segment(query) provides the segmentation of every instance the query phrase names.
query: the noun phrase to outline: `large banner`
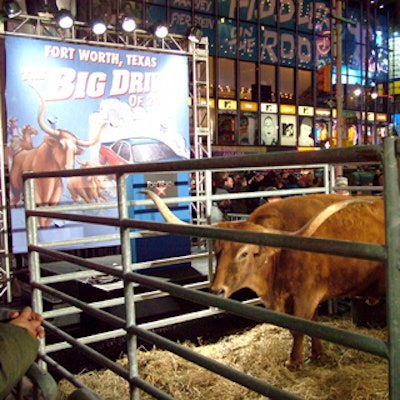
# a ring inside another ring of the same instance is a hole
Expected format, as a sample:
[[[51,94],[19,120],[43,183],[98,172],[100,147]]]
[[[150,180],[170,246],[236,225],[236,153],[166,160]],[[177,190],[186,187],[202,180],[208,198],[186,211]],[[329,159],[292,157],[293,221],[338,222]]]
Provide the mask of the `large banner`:
[[[7,135],[6,152],[10,169],[10,196],[12,207],[11,223],[13,234],[13,253],[26,252],[25,225],[23,203],[23,191],[21,175],[24,170],[43,171],[172,160],[189,158],[188,60],[186,56],[105,48],[13,37],[6,37],[6,91]],[[115,182],[112,177],[104,177],[88,182],[88,178],[52,179],[37,181],[37,203],[44,205],[50,204],[89,203],[115,201]],[[80,224],[65,221],[40,219],[39,241],[48,241],[119,232],[114,228]],[[104,216],[116,216],[117,210],[113,208],[94,211]],[[93,246],[105,246],[104,242]]]

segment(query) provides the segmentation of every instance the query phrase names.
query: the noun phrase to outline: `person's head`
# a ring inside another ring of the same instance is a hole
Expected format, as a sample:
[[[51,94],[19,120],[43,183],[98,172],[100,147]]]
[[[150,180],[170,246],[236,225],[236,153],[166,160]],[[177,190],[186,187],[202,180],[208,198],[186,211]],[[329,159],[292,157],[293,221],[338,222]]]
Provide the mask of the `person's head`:
[[[239,188],[246,187],[247,185],[247,180],[246,176],[242,175],[238,175],[235,180],[235,186],[237,186]]]
[[[282,199],[281,196],[277,195],[270,196],[266,198],[267,202],[269,203],[279,201]],[[272,186],[266,188],[266,191],[277,191],[277,188]]]
[[[232,176],[231,175],[227,175],[224,181],[224,186],[226,186],[230,188],[233,188],[234,186],[234,180]]]
[[[348,178],[347,178],[343,176],[340,176],[336,178],[335,183],[335,193],[343,195],[348,195],[351,193],[347,190],[348,182]]]
[[[312,131],[312,123],[310,118],[304,118],[300,126],[300,136],[304,135],[305,136],[309,137]]]
[[[221,172],[215,172],[213,175],[213,179],[214,187],[217,188],[224,186],[226,180],[229,175],[229,173],[224,171],[219,171]]]
[[[224,199],[222,200],[218,200],[217,203],[218,206],[222,211],[227,210],[230,208],[231,203],[230,199]],[[224,189],[218,188],[217,187],[215,194],[228,194],[228,191]]]
[[[264,128],[269,130],[273,128],[273,122],[272,117],[268,116],[266,116],[263,122],[263,126]]]

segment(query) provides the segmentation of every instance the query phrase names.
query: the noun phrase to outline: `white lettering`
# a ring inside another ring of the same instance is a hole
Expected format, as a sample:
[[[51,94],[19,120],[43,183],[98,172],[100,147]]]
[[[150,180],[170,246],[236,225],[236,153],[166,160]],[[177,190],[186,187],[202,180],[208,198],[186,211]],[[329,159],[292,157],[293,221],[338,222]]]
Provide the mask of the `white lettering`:
[[[107,74],[100,72],[97,72],[90,74],[87,83],[87,95],[91,98],[100,98],[104,96],[105,94],[105,90],[107,78]]]
[[[293,35],[282,33],[280,38],[281,48],[281,57],[284,59],[288,60],[292,60],[294,56],[294,45],[295,47],[294,39]]]
[[[59,58],[62,59],[74,59],[74,57],[76,49],[72,47],[61,46],[57,46],[45,45],[44,47],[45,57]]]
[[[119,96],[128,94],[138,94],[149,93],[158,89],[159,75],[158,73],[150,72],[143,73],[141,72],[131,72],[127,70],[113,70],[113,78],[110,90],[110,96]]]
[[[262,9],[260,9],[260,18],[263,19],[268,17],[275,16],[276,14],[275,9],[276,11],[276,1],[278,0],[272,0],[268,1],[262,2]]]
[[[111,85],[110,92],[110,96],[121,96],[127,94],[129,89],[129,76],[130,74],[128,70],[113,70],[112,84]]]
[[[80,60],[86,62],[91,62],[96,63],[107,64],[120,65],[120,57],[119,53],[107,52],[90,50],[86,49],[78,49]]]
[[[261,49],[261,60],[265,60],[265,59],[269,62],[276,63],[278,62],[278,58],[275,49],[278,43],[277,32],[265,30],[263,36],[262,36],[260,45]]]
[[[299,39],[298,52],[298,58],[300,63],[306,64],[310,62],[312,58],[312,46],[310,40],[309,41],[306,37],[302,37]]]
[[[280,22],[283,23],[287,22],[292,20],[295,12],[295,6],[292,0],[281,0],[280,9]]]

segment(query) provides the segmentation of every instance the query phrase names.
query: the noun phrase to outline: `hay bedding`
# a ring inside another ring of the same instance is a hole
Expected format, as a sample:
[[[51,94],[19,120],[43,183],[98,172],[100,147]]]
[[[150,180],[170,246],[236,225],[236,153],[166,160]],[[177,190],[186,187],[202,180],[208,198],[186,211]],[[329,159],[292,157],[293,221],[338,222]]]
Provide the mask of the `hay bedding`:
[[[292,342],[291,335],[287,330],[267,324],[261,324],[243,333],[228,336],[213,344],[196,346],[190,342],[183,344],[200,353],[304,398],[308,400],[381,400],[388,399],[388,376],[387,362],[382,358],[327,342],[323,342],[325,353],[323,360],[319,362],[305,363],[302,369],[293,372],[284,367],[284,363],[290,351]],[[143,349],[138,355],[140,376],[155,386],[163,390],[179,400],[245,400],[260,399],[264,397],[168,352],[155,348],[149,351]],[[106,370],[98,372],[83,372],[77,377],[106,400],[129,400],[128,386],[124,380],[110,371]],[[387,334],[385,330],[358,328],[349,320],[330,321],[326,324],[385,339]],[[64,398],[73,390],[70,383],[62,381],[59,386]],[[141,392],[141,399],[146,400],[154,398]],[[127,359],[123,358],[119,362],[126,367]],[[306,342],[305,351],[309,353],[309,342]]]

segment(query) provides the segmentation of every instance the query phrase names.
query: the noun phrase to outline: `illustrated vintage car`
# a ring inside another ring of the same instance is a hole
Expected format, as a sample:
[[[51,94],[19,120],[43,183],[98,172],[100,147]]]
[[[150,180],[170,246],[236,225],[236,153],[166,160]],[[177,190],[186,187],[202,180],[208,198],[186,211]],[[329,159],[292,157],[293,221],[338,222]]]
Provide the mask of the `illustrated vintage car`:
[[[180,159],[180,157],[167,145],[159,140],[148,138],[133,138],[129,139],[119,140],[109,143],[103,143],[100,148],[99,160],[102,165],[123,165],[156,161]]]

